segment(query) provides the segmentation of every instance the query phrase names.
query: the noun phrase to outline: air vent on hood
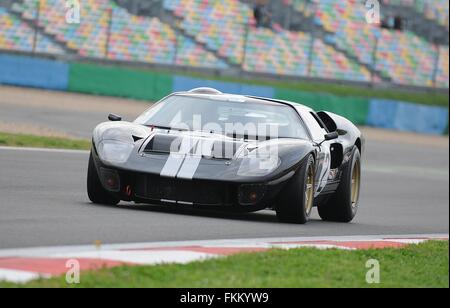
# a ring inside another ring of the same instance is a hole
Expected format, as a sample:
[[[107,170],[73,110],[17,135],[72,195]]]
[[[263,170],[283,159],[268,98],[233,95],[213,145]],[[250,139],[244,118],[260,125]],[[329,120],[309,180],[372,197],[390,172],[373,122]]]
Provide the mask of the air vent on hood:
[[[177,146],[177,148],[173,149],[172,150],[173,151],[179,151],[179,147],[181,143],[179,140],[180,137],[168,135],[157,134],[151,139],[147,145],[144,150],[144,152],[170,153],[171,152],[171,148]]]
[[[144,149],[144,153],[180,153],[183,146],[185,155],[186,153],[195,155],[198,154],[208,158],[221,159],[232,159],[244,143],[242,142],[218,140],[188,136],[177,136],[161,134],[156,134],[148,143]],[[185,148],[189,149],[187,152]]]
[[[135,142],[136,142],[143,139],[143,137],[139,137],[134,135],[132,135],[132,137],[134,141]]]

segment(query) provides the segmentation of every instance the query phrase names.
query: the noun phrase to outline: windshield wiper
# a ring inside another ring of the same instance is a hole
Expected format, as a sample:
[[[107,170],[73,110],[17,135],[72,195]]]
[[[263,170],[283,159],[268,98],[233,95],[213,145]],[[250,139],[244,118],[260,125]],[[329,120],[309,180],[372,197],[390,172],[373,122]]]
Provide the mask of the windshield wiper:
[[[166,126],[156,125],[145,125],[151,128],[162,129],[171,131],[169,130],[185,131],[189,131],[186,129],[182,128],[178,128]]]

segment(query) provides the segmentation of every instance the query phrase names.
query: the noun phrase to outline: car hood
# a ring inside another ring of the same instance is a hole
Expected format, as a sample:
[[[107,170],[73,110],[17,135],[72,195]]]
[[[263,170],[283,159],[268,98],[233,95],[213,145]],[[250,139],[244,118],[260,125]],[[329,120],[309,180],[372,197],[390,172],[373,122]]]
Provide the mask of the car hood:
[[[189,179],[249,182],[264,182],[282,176],[296,168],[306,154],[312,152],[312,144],[306,140],[284,138],[261,141],[237,139],[219,134],[191,131],[183,131],[156,129],[130,123],[123,122],[113,123],[109,122],[99,125],[94,132],[94,143],[97,144],[102,141],[113,140],[134,144],[134,149],[126,162],[122,163],[111,163],[104,161],[106,165],[137,172],[156,174],[166,177]]]

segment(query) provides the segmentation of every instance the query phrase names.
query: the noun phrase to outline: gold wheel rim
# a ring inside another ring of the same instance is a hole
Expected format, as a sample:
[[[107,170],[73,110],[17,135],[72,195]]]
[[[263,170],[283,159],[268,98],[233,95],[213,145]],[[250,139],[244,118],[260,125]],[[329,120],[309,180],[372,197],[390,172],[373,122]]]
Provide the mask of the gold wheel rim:
[[[352,192],[351,193],[351,197],[352,207],[356,207],[358,203],[359,199],[360,190],[360,186],[361,170],[359,160],[355,163],[355,165],[353,169],[351,183],[351,188]]]
[[[311,213],[313,207],[314,193],[314,174],[313,167],[311,164],[308,168],[307,179],[306,178],[305,198],[305,211],[307,216],[309,217]]]

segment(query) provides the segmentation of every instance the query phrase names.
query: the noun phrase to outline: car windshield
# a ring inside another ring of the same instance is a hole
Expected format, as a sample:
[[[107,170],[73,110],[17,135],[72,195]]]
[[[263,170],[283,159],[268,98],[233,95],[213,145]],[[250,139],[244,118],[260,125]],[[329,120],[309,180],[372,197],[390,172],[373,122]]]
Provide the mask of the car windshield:
[[[295,138],[300,139],[309,139],[298,113],[289,106],[277,103],[258,101],[237,96],[218,97],[203,95],[194,96],[180,95],[173,95],[155,104],[134,121],[135,123],[158,128],[180,130],[198,131],[221,134],[236,138],[253,139]]]

